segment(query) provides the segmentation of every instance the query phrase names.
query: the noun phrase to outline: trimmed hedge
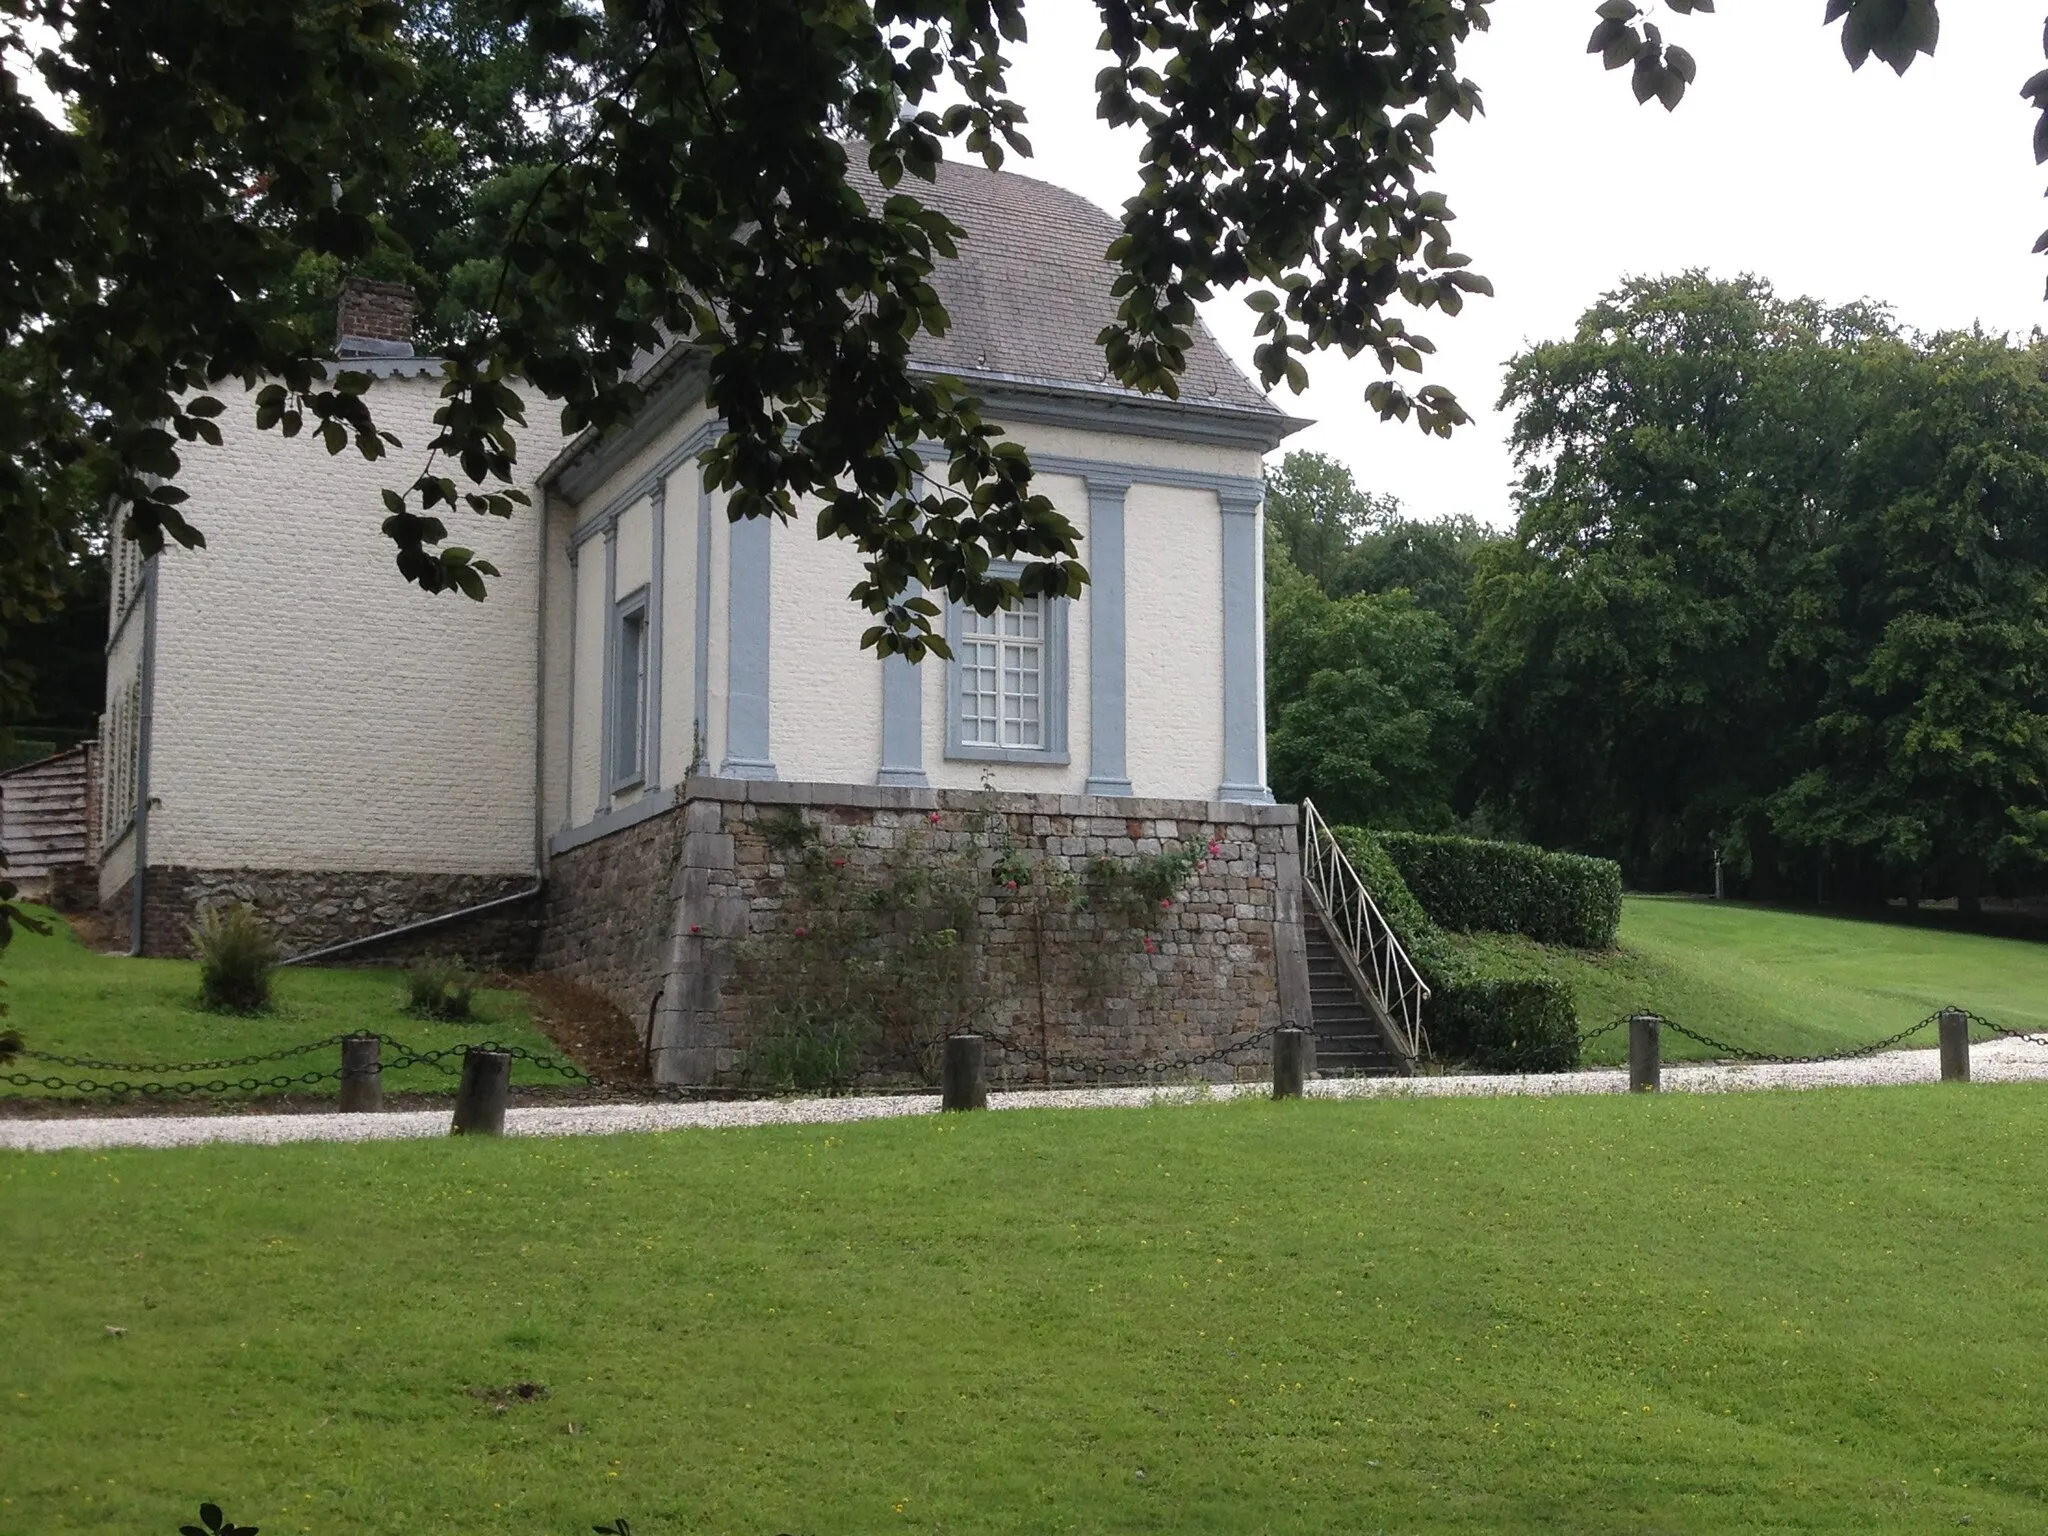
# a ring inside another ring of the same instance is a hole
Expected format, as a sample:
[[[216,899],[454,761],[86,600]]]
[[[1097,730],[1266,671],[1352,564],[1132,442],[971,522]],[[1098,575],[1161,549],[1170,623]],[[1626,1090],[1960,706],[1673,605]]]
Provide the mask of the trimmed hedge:
[[[1580,1040],[1573,995],[1568,984],[1546,975],[1511,978],[1470,977],[1448,982],[1425,1005],[1432,1054],[1502,1071],[1545,1072],[1572,1070],[1580,1064]]]
[[[1383,843],[1387,836],[1356,827],[1335,827],[1331,830],[1432,993],[1423,1011],[1432,1057],[1500,1071],[1567,1071],[1579,1065],[1580,1047],[1574,998],[1569,985],[1549,976],[1483,976],[1455,949],[1413,893]]]
[[[1435,923],[1454,930],[1519,933],[1540,943],[1607,949],[1615,942],[1621,910],[1621,877],[1618,863],[1608,860],[1548,851],[1531,845],[1412,833],[1379,833],[1373,835],[1421,907]]]
[[[1330,831],[1396,935],[1420,965],[1418,949],[1430,947],[1436,928],[1382,845],[1381,835],[1360,827],[1336,826]]]

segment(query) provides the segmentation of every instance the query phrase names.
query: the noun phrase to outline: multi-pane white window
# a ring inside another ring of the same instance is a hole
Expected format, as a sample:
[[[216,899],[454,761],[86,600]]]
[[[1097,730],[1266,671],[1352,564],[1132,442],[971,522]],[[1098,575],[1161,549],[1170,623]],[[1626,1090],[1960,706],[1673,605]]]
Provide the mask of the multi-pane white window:
[[[956,604],[949,611],[948,638],[953,650],[948,683],[947,756],[973,760],[1042,763],[1067,763],[1067,601],[1033,594],[1019,597],[1010,608],[985,616]]]
[[[967,609],[961,616],[956,665],[959,744],[967,746],[1031,750],[1045,748],[1046,598],[1035,596],[1019,599],[1014,607],[984,616]]]

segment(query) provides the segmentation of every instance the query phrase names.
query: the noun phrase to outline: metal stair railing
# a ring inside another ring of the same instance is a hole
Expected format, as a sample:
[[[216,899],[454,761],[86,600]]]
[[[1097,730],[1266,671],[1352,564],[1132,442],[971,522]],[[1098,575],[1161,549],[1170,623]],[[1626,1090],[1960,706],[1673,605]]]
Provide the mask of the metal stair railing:
[[[1431,993],[1338,841],[1312,802],[1304,797],[1302,855],[1305,886],[1320,907],[1332,940],[1349,951],[1350,958],[1395,1029],[1398,1044],[1413,1062],[1428,1049],[1422,1022],[1422,1006]]]

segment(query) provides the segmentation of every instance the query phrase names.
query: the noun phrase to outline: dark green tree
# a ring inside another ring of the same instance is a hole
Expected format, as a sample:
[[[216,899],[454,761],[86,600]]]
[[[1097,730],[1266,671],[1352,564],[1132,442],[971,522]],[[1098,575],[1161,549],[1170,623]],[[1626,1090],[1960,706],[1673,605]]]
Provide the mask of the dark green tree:
[[[1827,643],[1790,645],[1789,632],[1811,621],[1810,587],[1824,581],[1839,522],[1843,456],[1862,419],[1860,349],[1892,334],[1881,311],[1780,299],[1758,278],[1726,282],[1694,274],[1628,283],[1588,311],[1570,339],[1536,347],[1512,360],[1501,403],[1515,412],[1513,442],[1524,468],[1517,543],[1482,555],[1472,659],[1485,748],[1477,771],[1491,813],[1545,843],[1621,856],[1638,879],[1678,879],[1704,866],[1716,844],[1757,847],[1759,862],[1774,867],[1767,800],[1788,779],[1799,735],[1819,700]]]
[[[1813,648],[1827,682],[1807,740],[1812,762],[1771,801],[1775,828],[1786,842],[1860,862],[1891,889],[1952,891],[1973,911],[1992,878],[2033,875],[2048,854],[2048,391],[2041,353],[1976,333],[1936,337],[1922,349],[1897,342],[1864,350],[1868,425],[1847,453],[1841,532],[1794,642]]]
[[[1339,594],[1349,590],[1349,576],[1356,549],[1373,533],[1399,519],[1401,509],[1396,498],[1361,490],[1347,465],[1327,454],[1298,451],[1289,453],[1266,477],[1266,517],[1295,567],[1328,593]]]
[[[510,0],[405,0],[395,39],[413,73],[403,129],[392,135],[395,189],[387,207],[374,217],[379,243],[353,265],[366,275],[410,282],[424,299],[423,338],[428,344],[463,333],[490,297],[504,243],[520,208],[552,165],[569,151],[588,82],[533,45]],[[93,734],[102,704],[106,509],[117,465],[88,432],[80,459],[46,478],[40,518],[8,504],[0,536],[25,540],[30,547],[6,550],[0,564],[15,577],[0,587],[0,755],[17,757]],[[332,348],[335,299],[345,264],[335,255],[304,253],[281,293],[283,322],[325,351]],[[10,352],[0,363],[0,395],[7,392],[6,372],[26,367],[27,354]],[[86,402],[76,402],[81,427],[93,414]]]
[[[1453,797],[1470,755],[1472,709],[1458,683],[1458,638],[1447,620],[1418,606],[1407,591],[1333,598],[1275,549],[1269,558],[1267,645],[1268,768],[1276,792],[1284,801],[1311,798],[1335,822],[1412,830],[1443,830],[1454,820]]]
[[[1503,542],[1506,536],[1469,515],[1431,520],[1395,518],[1361,540],[1348,561],[1339,594],[1409,592],[1418,606],[1447,620],[1464,644],[1471,639],[1470,594],[1483,550]]]

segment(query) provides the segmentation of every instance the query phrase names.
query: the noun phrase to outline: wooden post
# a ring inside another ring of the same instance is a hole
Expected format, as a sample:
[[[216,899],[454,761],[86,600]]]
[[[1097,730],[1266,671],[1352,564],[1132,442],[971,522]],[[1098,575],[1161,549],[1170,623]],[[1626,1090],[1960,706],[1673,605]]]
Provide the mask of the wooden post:
[[[510,1086],[511,1055],[506,1051],[471,1048],[466,1052],[454,1109],[451,1134],[503,1135]]]
[[[985,1042],[981,1036],[956,1033],[945,1040],[942,1073],[942,1110],[963,1111],[987,1108],[987,1090],[985,1070]]]
[[[376,1034],[348,1036],[342,1043],[342,1061],[339,1104],[341,1112],[376,1112],[382,1109],[381,1040]]]
[[[1969,1040],[1969,1014],[1961,1009],[1943,1009],[1938,1017],[1940,1073],[1942,1081],[1970,1081]]]
[[[1628,1075],[1630,1092],[1655,1092],[1661,1089],[1661,1016],[1645,1013],[1631,1016],[1629,1023],[1629,1052]]]
[[[1274,1033],[1272,1095],[1275,1100],[1303,1097],[1306,1082],[1309,1035],[1299,1027],[1283,1027]]]

